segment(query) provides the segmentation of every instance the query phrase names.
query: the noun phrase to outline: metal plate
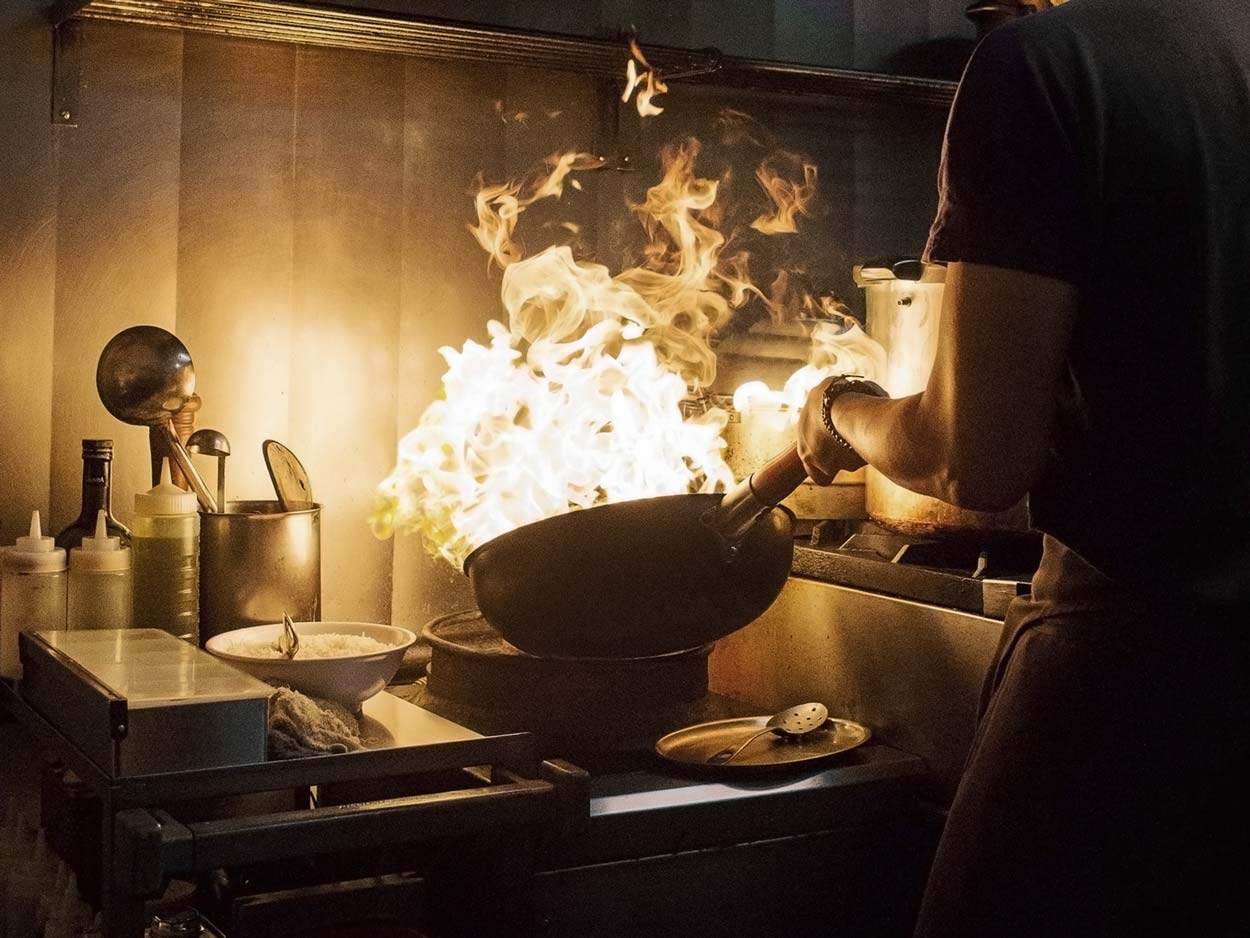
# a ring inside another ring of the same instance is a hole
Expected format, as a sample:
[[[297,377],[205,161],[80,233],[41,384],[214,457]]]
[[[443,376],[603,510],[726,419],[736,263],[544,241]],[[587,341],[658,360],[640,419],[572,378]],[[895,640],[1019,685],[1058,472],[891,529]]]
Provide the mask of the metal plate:
[[[757,772],[831,757],[858,747],[871,737],[871,731],[863,725],[846,720],[831,718],[824,727],[796,740],[788,740],[776,735],[764,736],[749,745],[730,764],[708,765],[708,758],[728,747],[738,745],[752,733],[763,730],[770,717],[766,715],[716,721],[683,728],[661,738],[655,745],[655,752],[665,760],[687,766],[718,772]]]

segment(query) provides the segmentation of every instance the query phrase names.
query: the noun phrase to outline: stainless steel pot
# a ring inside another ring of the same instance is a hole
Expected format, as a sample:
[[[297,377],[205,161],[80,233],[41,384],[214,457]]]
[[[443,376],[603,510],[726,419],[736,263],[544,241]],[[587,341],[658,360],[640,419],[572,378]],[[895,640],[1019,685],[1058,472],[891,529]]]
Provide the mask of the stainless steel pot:
[[[796,432],[794,414],[774,408],[759,407],[743,412],[735,411],[728,399],[717,402],[731,414],[723,434],[726,444],[724,459],[736,478],[744,478],[756,467],[764,463],[767,458],[794,442]],[[840,473],[832,485],[820,487],[806,480],[780,504],[793,512],[798,521],[816,521],[832,519],[864,519],[864,470],[851,473]]]
[[[887,371],[879,383],[894,397],[907,396],[924,390],[935,358],[944,286],[945,268],[912,260],[867,263],[854,269],[855,282],[865,290],[867,311],[866,332],[886,349]],[[990,513],[964,509],[902,488],[869,467],[865,479],[865,510],[881,526],[907,535],[947,537],[987,531],[1028,529],[1027,509],[1024,500],[1006,511]]]

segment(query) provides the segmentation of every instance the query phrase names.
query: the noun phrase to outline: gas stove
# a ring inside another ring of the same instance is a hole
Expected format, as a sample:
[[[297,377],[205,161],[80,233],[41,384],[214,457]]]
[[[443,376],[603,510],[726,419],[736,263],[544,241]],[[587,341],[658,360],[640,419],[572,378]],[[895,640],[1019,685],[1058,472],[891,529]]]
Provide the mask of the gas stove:
[[[1041,535],[1037,532],[984,532],[940,540],[928,540],[889,533],[868,522],[832,522],[816,523],[805,543],[796,542],[793,575],[999,619],[1003,618],[1012,599],[1027,592],[1041,556]]]

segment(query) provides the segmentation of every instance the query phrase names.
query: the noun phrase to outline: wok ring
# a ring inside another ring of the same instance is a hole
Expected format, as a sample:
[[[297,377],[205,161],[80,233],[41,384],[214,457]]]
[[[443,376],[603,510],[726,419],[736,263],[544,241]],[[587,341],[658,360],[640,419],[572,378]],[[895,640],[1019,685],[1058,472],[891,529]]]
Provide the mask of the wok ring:
[[[730,558],[724,540],[702,520],[721,495],[666,496],[598,506],[528,524],[489,541],[470,554],[465,565],[480,612],[514,646],[536,656],[620,658],[664,654],[699,646],[725,636],[753,621],[773,603],[789,575],[793,556],[793,515],[778,507],[758,521]]]

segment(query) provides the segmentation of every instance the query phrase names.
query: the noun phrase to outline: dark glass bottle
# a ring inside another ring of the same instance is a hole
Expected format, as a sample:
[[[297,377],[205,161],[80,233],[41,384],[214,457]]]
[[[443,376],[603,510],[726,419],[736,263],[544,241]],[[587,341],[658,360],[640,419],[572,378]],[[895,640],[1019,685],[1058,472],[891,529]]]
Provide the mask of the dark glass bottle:
[[[84,439],[82,443],[83,475],[81,512],[77,519],[58,533],[55,538],[55,546],[67,549],[80,546],[83,537],[94,535],[98,510],[104,509],[106,513],[106,526],[109,535],[120,537],[122,547],[130,544],[130,531],[112,516],[111,509],[111,464],[113,453],[113,440]]]

